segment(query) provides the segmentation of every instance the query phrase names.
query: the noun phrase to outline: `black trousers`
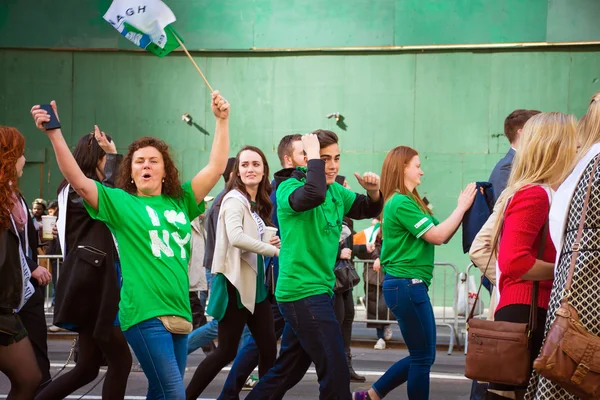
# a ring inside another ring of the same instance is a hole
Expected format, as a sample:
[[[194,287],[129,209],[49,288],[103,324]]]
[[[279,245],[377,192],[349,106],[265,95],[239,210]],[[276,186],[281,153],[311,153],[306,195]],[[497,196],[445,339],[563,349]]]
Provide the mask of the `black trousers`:
[[[48,358],[47,337],[47,327],[44,310],[44,302],[45,300],[43,288],[37,287],[34,293],[19,312],[18,314],[28,333],[28,337],[32,344],[38,365],[42,375],[41,388],[51,381],[50,368],[50,362]]]
[[[509,305],[502,308],[495,313],[495,320],[519,323],[528,323],[529,319],[530,305],[516,304],[514,305]],[[545,322],[546,322],[547,310],[538,307],[537,314],[537,325],[536,329],[532,334],[530,353],[530,371],[533,371],[533,362],[540,352],[544,338]],[[488,388],[493,390],[510,391],[525,389],[528,387],[518,387],[506,385],[490,383]]]
[[[334,311],[342,332],[342,336],[344,347],[346,354],[350,354],[351,350],[350,348],[352,333],[352,325],[354,320],[355,314],[353,300],[353,290],[349,290],[342,293],[335,293],[334,302]]]

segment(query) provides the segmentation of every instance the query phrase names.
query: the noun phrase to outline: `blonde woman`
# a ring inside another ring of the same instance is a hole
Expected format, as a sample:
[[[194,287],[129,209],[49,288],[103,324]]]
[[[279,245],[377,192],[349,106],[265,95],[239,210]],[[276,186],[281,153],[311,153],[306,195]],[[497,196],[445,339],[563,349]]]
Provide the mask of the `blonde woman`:
[[[550,208],[552,188],[558,186],[564,177],[576,154],[575,119],[571,116],[556,112],[536,114],[524,126],[521,139],[507,187],[499,199],[499,210],[505,210],[499,214],[492,237],[499,238],[499,243],[496,275],[499,299],[495,314],[495,320],[519,323],[528,323],[534,282],[540,282],[537,298],[537,329],[532,333],[531,364],[539,352],[543,338],[543,331],[552,285],[554,262],[556,251],[548,232],[545,228]],[[491,383],[485,399],[521,398],[526,388]],[[540,246],[544,247],[541,259],[537,259]],[[511,368],[511,366],[498,366],[502,368]]]
[[[587,112],[577,125],[577,140],[580,146],[574,169],[569,168],[570,174],[559,187],[554,197],[550,213],[550,233],[553,241],[559,251],[556,258],[556,270],[549,303],[546,325],[546,333],[554,321],[555,313],[559,306],[569,269],[573,244],[575,240],[583,206],[583,200],[589,184],[594,163],[600,155],[600,91],[593,96]],[[596,171],[592,184],[588,210],[585,216],[583,235],[581,240],[579,257],[575,266],[571,289],[570,303],[577,311],[584,328],[594,335],[600,335],[600,315],[598,311],[598,302],[600,302],[600,281],[598,277],[600,270],[600,255],[598,239],[600,232],[600,193],[600,171]],[[526,399],[576,400],[577,397],[534,372],[527,393]]]

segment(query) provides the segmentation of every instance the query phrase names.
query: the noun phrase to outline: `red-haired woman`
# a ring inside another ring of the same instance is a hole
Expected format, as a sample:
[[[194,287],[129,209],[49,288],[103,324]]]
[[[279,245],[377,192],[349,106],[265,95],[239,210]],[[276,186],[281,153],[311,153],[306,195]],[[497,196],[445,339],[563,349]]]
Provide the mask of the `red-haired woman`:
[[[416,188],[420,185],[423,174],[418,153],[410,147],[399,146],[389,152],[382,167],[381,190],[385,200],[382,229],[383,244],[380,259],[385,275],[383,286],[383,292],[386,303],[396,318],[409,351],[409,356],[397,362],[366,392],[357,392],[352,395],[354,400],[380,400],[401,384],[407,382],[408,399],[429,400],[429,373],[435,358],[436,346],[436,333],[434,313],[428,293],[428,288],[433,277],[435,245],[440,245],[448,242],[460,226],[464,213],[471,207],[475,197],[475,183],[470,183],[458,198],[458,205],[451,215],[443,222],[439,223],[424,203]]]
[[[16,181],[22,176],[25,163],[24,151],[25,139],[16,128],[0,126],[0,370],[7,375],[11,383],[11,389],[8,395],[9,399],[33,399],[42,377],[27,331],[17,313],[32,295],[35,290],[30,282],[31,272],[26,253],[28,248],[26,230],[29,218],[27,208],[23,203]]]
[[[148,399],[181,399],[186,395],[183,380],[187,355],[187,335],[192,328],[189,295],[188,259],[190,255],[191,221],[203,213],[205,208],[204,198],[218,181],[226,166],[229,150],[229,136],[228,131],[229,103],[217,92],[213,92],[211,106],[217,122],[209,163],[191,181],[181,184],[178,172],[166,143],[156,138],[146,137],[137,140],[131,144],[121,166],[117,182],[118,189],[105,187],[99,182],[85,176],[70,151],[60,129],[46,131],[42,124],[50,120],[48,113],[35,105],[31,112],[38,128],[47,134],[54,148],[60,170],[74,190],[83,198],[85,207],[92,217],[105,223],[116,238],[120,257],[123,281],[119,311],[120,325],[149,382]],[[56,104],[52,102],[52,106],[56,114]]]

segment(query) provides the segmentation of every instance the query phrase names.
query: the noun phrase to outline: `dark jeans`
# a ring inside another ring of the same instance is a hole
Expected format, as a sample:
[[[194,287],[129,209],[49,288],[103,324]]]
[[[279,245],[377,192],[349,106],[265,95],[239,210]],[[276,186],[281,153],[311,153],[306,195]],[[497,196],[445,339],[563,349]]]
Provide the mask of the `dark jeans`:
[[[246,398],[247,400],[260,399],[282,399],[287,391],[302,380],[312,361],[315,365],[320,387],[320,399],[350,400],[350,378],[339,325],[335,317],[333,306],[333,299],[327,294],[310,296],[293,302],[283,302],[278,304],[285,321],[279,357],[273,367],[259,382]]]
[[[436,330],[434,314],[428,293],[428,287],[423,283],[413,283],[411,279],[402,279],[386,275],[383,285],[383,292],[386,303],[398,321],[399,326],[409,352],[409,356],[397,362],[378,380],[372,386],[379,397],[383,398],[398,386],[406,382],[408,398],[412,400],[429,400],[430,370],[435,360],[436,350]]]
[[[152,318],[135,325],[123,332],[126,339],[133,350],[148,380],[148,387],[147,400],[182,400],[185,396],[185,388],[183,380],[187,356],[187,334],[174,334],[166,330],[159,318]]]
[[[238,345],[246,323],[256,341],[259,352],[259,376],[264,375],[273,365],[276,358],[277,348],[270,302],[265,300],[255,305],[254,314],[244,307],[240,309],[237,302],[237,291],[231,283],[227,280],[228,302],[225,314],[218,324],[218,346],[216,350],[208,355],[200,364],[196,370],[186,390],[186,398],[191,399],[196,399],[227,364],[235,359],[238,349]]]
[[[245,382],[254,369],[258,365],[259,357],[259,353],[257,345],[252,336],[249,336],[244,346],[238,352],[231,369],[224,384],[223,390],[218,398],[220,400],[233,399],[237,400]],[[273,298],[271,307],[273,314],[275,335],[277,341],[281,337],[285,326],[285,321],[276,302]]]
[[[495,312],[495,321],[503,321],[519,323],[529,323],[529,317],[530,305],[516,304],[503,307]],[[532,333],[530,355],[531,353],[530,362],[531,362],[530,369],[533,370],[533,363],[540,351],[544,338],[545,322],[546,320],[547,310],[538,307],[537,314],[537,329]],[[500,384],[490,383],[488,388],[494,390],[510,391],[526,389],[526,387],[518,387]]]
[[[353,290],[349,290],[342,293],[336,293],[334,299],[334,308],[337,320],[341,327],[344,349],[347,354],[350,354],[351,350],[352,325],[354,320],[355,314],[353,300]]]

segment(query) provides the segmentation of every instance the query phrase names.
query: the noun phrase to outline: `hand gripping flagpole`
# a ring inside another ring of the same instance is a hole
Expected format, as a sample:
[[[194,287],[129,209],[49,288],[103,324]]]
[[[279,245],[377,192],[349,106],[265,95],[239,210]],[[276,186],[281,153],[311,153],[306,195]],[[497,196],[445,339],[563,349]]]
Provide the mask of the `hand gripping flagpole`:
[[[214,92],[213,88],[212,88],[202,72],[192,57],[183,43],[175,32],[172,31],[172,32],[179,44],[193,64],[200,75],[211,92],[211,93]]]

